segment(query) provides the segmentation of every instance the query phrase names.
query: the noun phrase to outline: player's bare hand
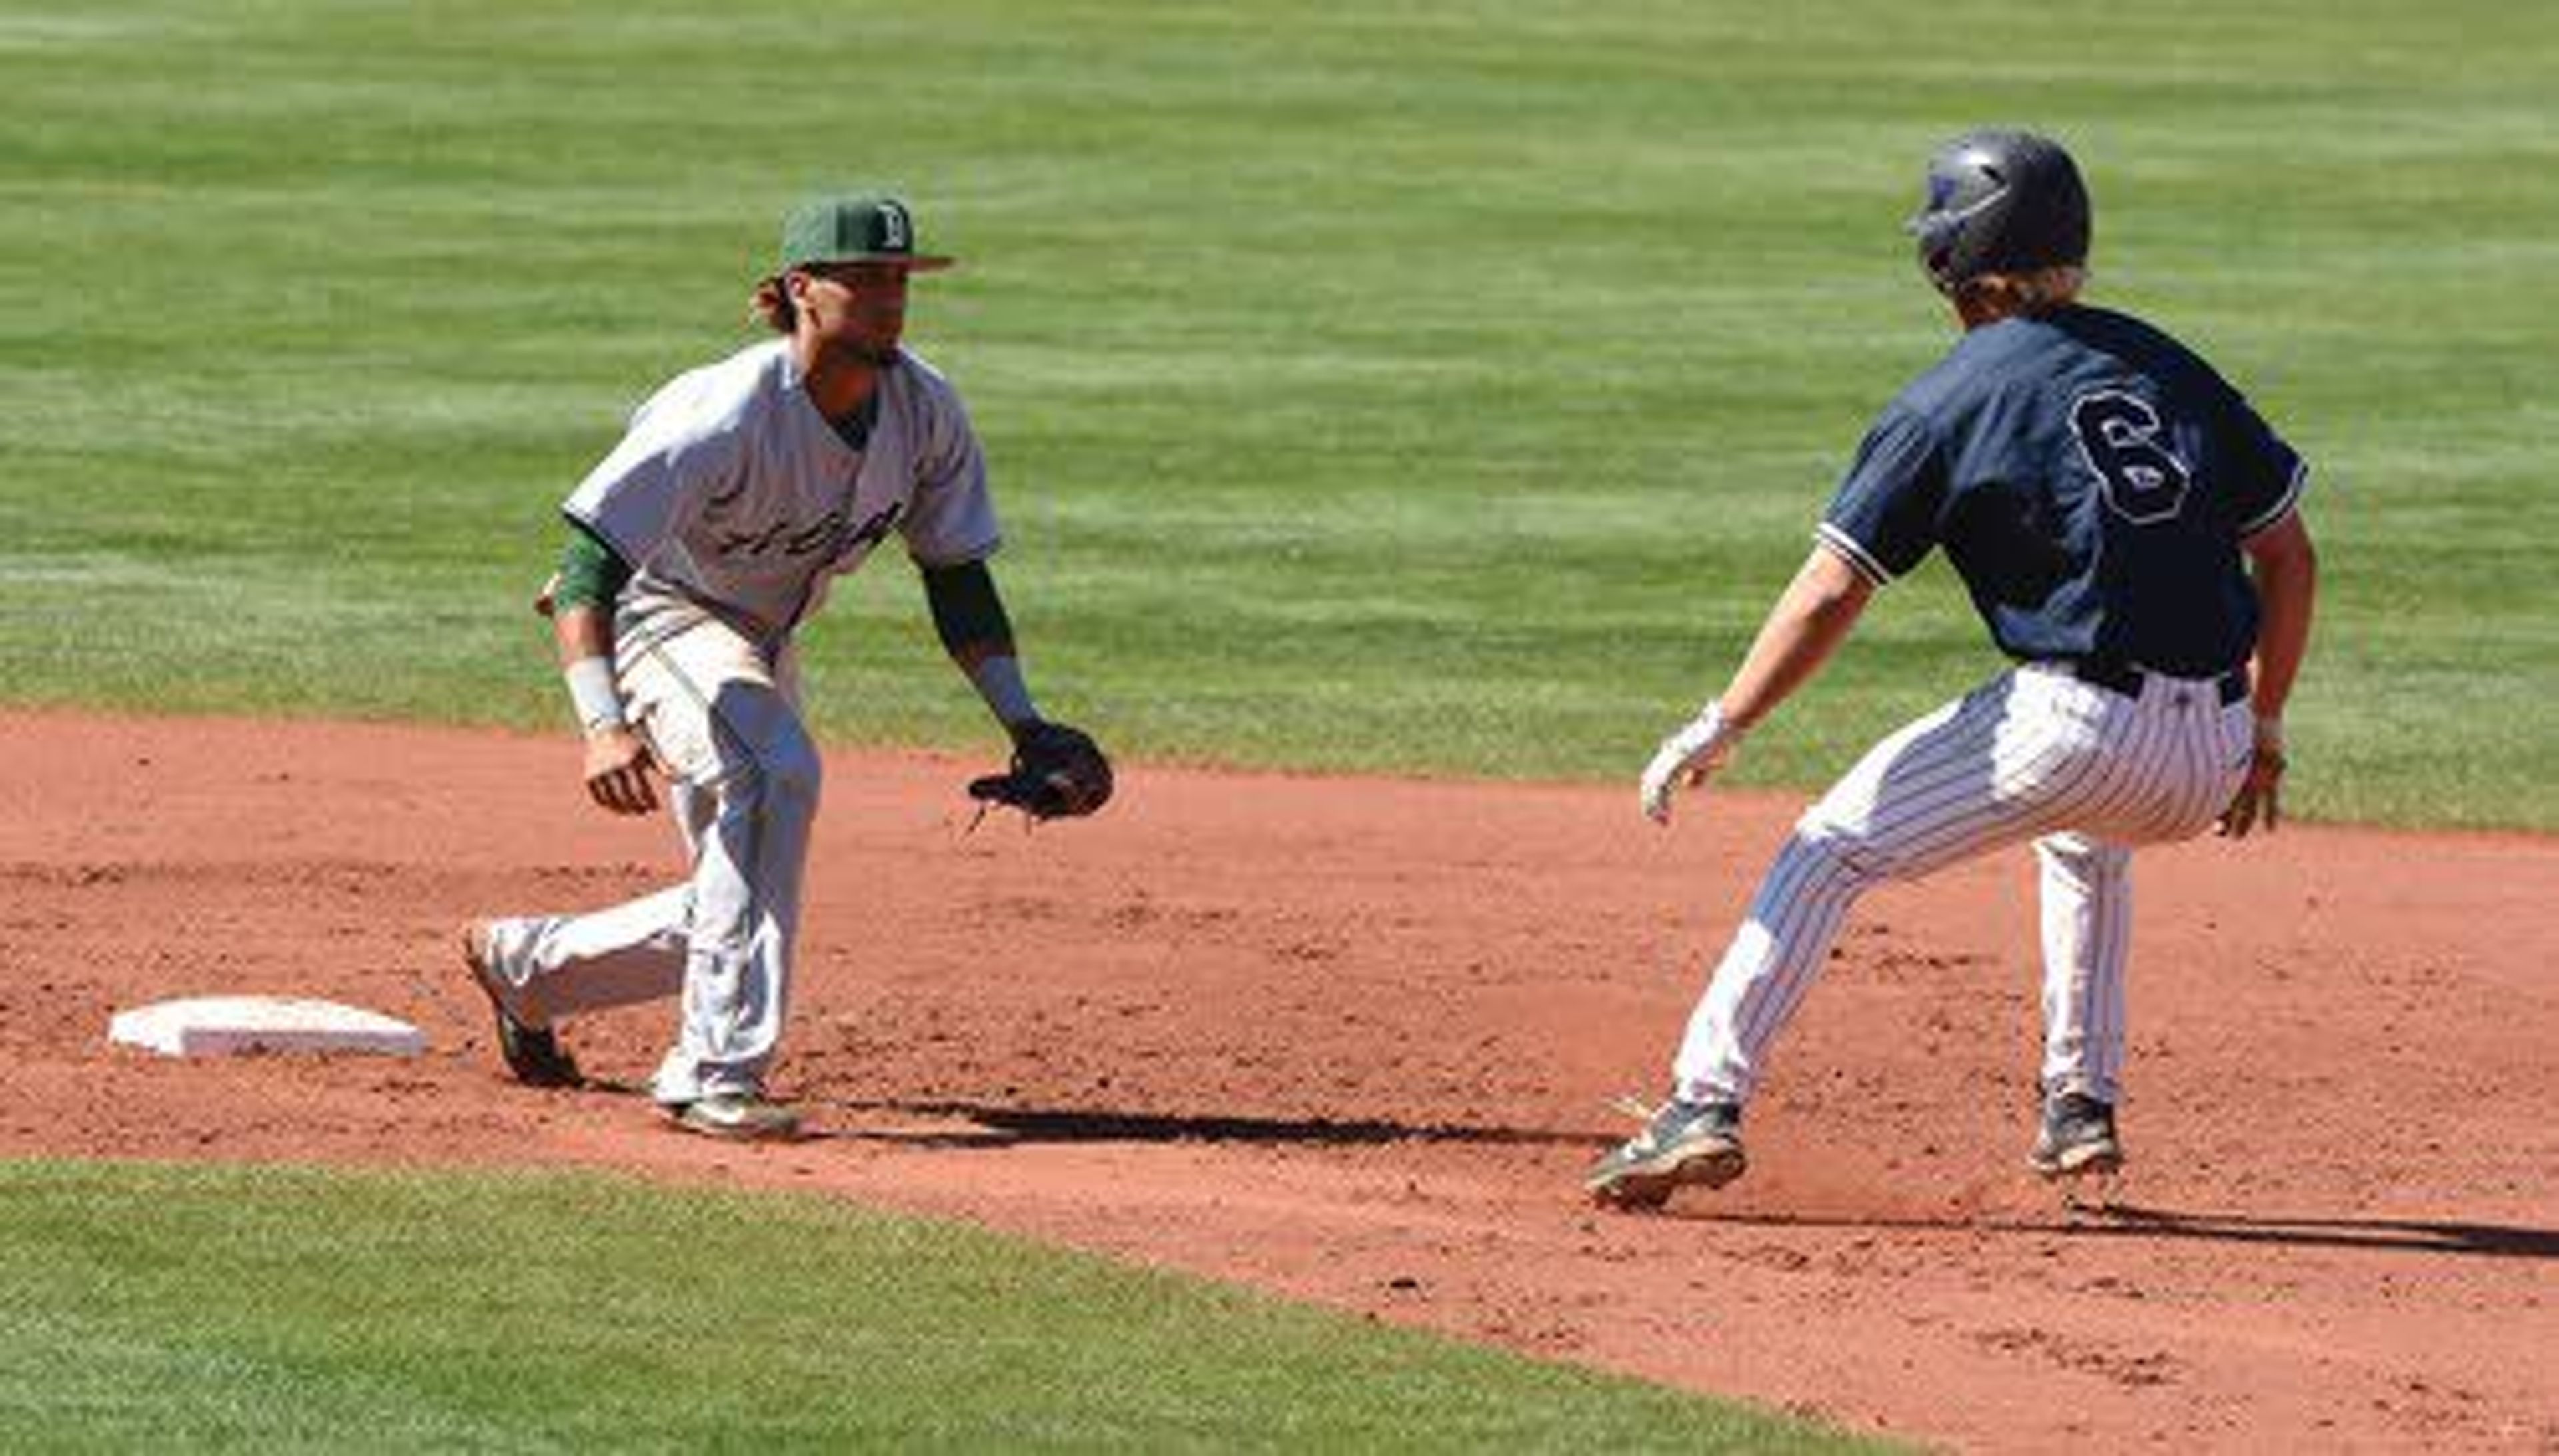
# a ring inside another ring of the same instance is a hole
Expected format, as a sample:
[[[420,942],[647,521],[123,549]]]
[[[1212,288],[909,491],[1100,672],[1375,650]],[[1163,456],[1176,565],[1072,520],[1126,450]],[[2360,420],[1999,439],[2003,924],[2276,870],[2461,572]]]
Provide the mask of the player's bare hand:
[[[2282,748],[2259,744],[2253,752],[2246,778],[2218,822],[2216,833],[2229,838],[2243,838],[2259,823],[2271,834],[2280,822],[2280,788],[2288,764]]]
[[[1657,824],[1668,825],[1672,799],[1677,790],[1698,788],[1729,761],[1741,732],[1724,719],[1720,704],[1711,702],[1696,718],[1663,741],[1644,772],[1640,784],[1640,802],[1643,813]]]
[[[657,809],[657,797],[650,778],[657,765],[644,742],[626,726],[598,728],[586,737],[584,778],[590,795],[600,806],[619,814],[645,814]]]

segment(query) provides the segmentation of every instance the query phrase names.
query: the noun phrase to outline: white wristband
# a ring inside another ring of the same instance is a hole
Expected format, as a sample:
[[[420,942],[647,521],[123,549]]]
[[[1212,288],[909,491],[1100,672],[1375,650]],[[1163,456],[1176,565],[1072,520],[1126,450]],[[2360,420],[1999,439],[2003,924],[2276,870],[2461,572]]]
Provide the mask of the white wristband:
[[[1695,717],[1675,738],[1694,760],[1709,760],[1719,765],[1727,759],[1746,731],[1724,716],[1720,698],[1708,700]]]
[[[580,728],[587,733],[627,726],[610,659],[598,655],[578,659],[563,669],[563,675]]]

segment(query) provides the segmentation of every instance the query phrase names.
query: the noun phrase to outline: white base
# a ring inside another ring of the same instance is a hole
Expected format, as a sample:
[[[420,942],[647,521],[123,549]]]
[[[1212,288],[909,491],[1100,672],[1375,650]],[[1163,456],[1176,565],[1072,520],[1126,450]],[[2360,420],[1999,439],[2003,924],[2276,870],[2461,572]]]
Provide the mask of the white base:
[[[223,1056],[254,1052],[355,1052],[412,1056],[424,1051],[427,1039],[417,1028],[388,1016],[325,1000],[260,996],[219,996],[166,1001],[115,1013],[108,1032],[110,1041],[179,1057]]]

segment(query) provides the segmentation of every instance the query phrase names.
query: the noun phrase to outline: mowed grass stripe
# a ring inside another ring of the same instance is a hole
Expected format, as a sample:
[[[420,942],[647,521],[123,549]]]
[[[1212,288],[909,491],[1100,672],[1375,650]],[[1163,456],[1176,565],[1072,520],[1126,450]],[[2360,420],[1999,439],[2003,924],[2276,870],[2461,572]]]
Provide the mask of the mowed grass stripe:
[[[698,1450],[703,1449],[1838,1451],[1876,1449],[1796,1421],[1618,1379],[1537,1363],[1160,1273],[1139,1272],[956,1226],[882,1216],[808,1197],[677,1191],[601,1175],[449,1175],[21,1162],[0,1169],[0,1422],[25,1449]]]
[[[0,245],[0,384],[14,405],[0,492],[0,691],[15,701],[548,725],[564,715],[526,598],[556,552],[554,507],[650,387],[750,338],[739,317],[783,205],[828,180],[902,185],[964,267],[919,289],[916,342],[962,382],[987,441],[1011,540],[1001,572],[1044,700],[1131,754],[1165,760],[1620,780],[1733,663],[1874,410],[1951,338],[1894,232],[1929,145],[1986,118],[2048,125],[2073,142],[2098,189],[2098,296],[2156,317],[2228,369],[2314,461],[2329,592],[2292,731],[2297,810],[2389,822],[2559,827],[2559,584],[2539,561],[2559,522],[2546,472],[2559,313],[2559,14],[2484,1],[2061,6],[2021,28],[2007,6],[1451,3],[1447,6],[950,3],[903,11],[805,4],[391,6],[138,0],[113,12],[0,4],[0,119],[13,141]],[[1949,574],[1937,565],[1885,596],[1831,674],[1748,745],[1740,782],[1817,787],[1882,731],[1969,686],[1994,660]],[[909,571],[882,560],[808,638],[814,716],[833,740],[996,746],[981,709],[940,660]]]

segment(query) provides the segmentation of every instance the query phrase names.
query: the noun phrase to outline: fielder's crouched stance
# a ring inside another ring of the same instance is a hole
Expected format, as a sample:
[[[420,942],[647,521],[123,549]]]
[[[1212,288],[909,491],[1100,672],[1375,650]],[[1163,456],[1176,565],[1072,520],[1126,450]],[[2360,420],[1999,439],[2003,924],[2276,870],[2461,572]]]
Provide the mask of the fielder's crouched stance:
[[[680,1127],[720,1137],[788,1137],[798,1118],[764,1093],[786,1017],[805,864],[821,787],[821,757],[801,720],[792,634],[821,604],[831,576],[852,571],[893,531],[920,568],[941,640],[1014,739],[1013,772],[971,785],[971,793],[1041,815],[1091,813],[1111,796],[1110,765],[1086,735],[1039,717],[1019,671],[1008,622],[985,562],[999,540],[978,443],[955,388],[901,345],[909,274],[948,266],[952,259],[917,252],[909,211],[894,197],[817,199],[786,219],[779,271],[756,288],[756,313],[782,336],[675,379],[638,410],[624,439],[566,501],[571,541],[546,600],[585,744],[585,780],[596,802],[617,813],[653,812],[657,771],[693,867],[687,883],[600,913],[500,918],[465,928],[465,957],[497,1009],[502,1054],[515,1077],[536,1085],[574,1084],[579,1077],[553,1030],[563,1018],[681,992],[680,1033],[654,1076],[653,1096]]]
[[[1720,1186],[1742,1173],[1741,1110],[1857,896],[1882,881],[1914,878],[2001,846],[2032,840],[2041,867],[2043,986],[2042,1123],[2029,1162],[2046,1176],[2113,1171],[2123,1161],[2113,1119],[2125,1050],[2124,992],[2133,846],[2275,823],[2286,703],[2308,640],[2317,566],[2298,505],[2306,472],[2294,453],[2202,360],[2140,320],[2077,303],[2089,233],[2089,204],[2076,168],[2059,145],[2024,132],[1980,132],[1955,141],[1932,160],[1923,210],[1911,220],[1921,262],[1967,331],[1954,350],[1885,408],[1816,533],[1816,546],[1722,696],[1664,743],[1642,779],[1642,808],[1666,823],[1675,790],[1704,782],[1748,729],[1816,671],[1856,622],[1871,594],[1942,545],[2000,649],[2019,665],[1878,745],[1794,826],[1695,1011],[1674,1065],[1673,1092],[1639,1134],[1592,1167],[1584,1186],[1604,1204],[1655,1208],[1682,1185]]]

